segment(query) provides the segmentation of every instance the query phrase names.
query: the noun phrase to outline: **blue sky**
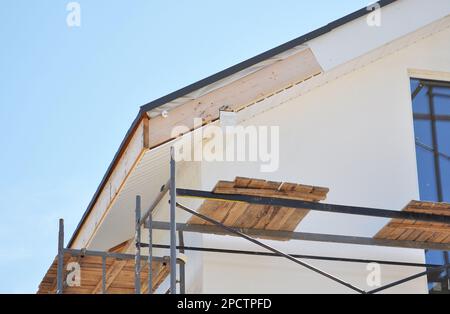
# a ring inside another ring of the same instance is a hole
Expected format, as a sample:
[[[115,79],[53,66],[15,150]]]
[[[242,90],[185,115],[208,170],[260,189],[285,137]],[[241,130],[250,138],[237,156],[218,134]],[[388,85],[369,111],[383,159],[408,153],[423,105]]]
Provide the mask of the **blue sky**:
[[[141,105],[321,26],[369,4],[368,0],[292,0],[276,1],[254,0],[158,0],[107,1],[103,0],[78,0],[81,7],[81,28],[68,28],[66,22],[68,0],[3,0],[0,9],[0,168],[0,283],[0,293],[34,293],[40,281],[56,253],[58,217],[65,218],[67,240],[72,234],[122,139]]]

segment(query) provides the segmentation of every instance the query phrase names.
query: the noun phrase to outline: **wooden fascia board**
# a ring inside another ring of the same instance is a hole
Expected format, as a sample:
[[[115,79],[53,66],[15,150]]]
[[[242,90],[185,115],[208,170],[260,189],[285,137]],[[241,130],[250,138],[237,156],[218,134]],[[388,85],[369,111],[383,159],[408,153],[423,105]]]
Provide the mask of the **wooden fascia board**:
[[[221,110],[232,111],[238,111],[256,102],[298,83],[322,73],[322,69],[311,50],[305,49],[296,54],[260,70],[200,97],[175,108],[169,112],[167,117],[159,116],[151,119],[149,123],[149,147],[154,148],[175,138],[171,134],[174,128],[178,126],[184,126],[193,131],[197,125],[194,125],[194,119],[198,118],[202,120],[202,125],[218,120]]]
[[[84,247],[88,245],[120,193],[130,175],[148,149],[149,140],[148,123],[149,118],[146,114],[140,113],[127,134],[106,174],[81,220],[70,241],[67,247]],[[80,240],[80,235],[86,232],[91,234],[84,236],[89,238],[86,241]],[[91,216],[97,211],[101,213],[96,213],[97,220]],[[118,168],[126,171],[118,173]],[[104,209],[97,209],[102,206]]]

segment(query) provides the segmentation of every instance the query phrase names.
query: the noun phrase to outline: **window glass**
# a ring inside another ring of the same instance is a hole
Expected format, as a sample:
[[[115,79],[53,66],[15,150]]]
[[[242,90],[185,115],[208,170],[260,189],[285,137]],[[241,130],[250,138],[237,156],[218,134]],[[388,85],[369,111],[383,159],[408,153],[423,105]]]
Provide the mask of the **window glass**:
[[[450,96],[450,84],[449,87],[433,87],[433,89],[434,93]]]
[[[450,95],[438,94],[435,93],[433,98],[435,110],[435,114],[438,115],[450,115]]]
[[[448,158],[440,157],[440,162],[442,186],[443,197],[443,201],[448,202],[450,202],[450,161]]]
[[[417,162],[420,193],[421,200],[439,202],[450,202],[450,89],[450,85],[437,82],[433,82],[421,81],[423,86],[421,90],[417,89],[420,83],[416,80],[411,80],[411,87],[414,116],[414,125],[416,141]],[[430,273],[428,276],[429,287],[430,293],[450,293],[449,282],[450,276],[449,272],[445,271],[440,272]],[[426,263],[433,264],[443,265],[449,263],[449,253],[438,251],[426,251]],[[435,137],[433,141],[433,127],[436,131]],[[434,115],[432,115],[431,107],[434,107]],[[442,193],[439,193],[439,187]]]
[[[414,92],[417,88],[419,86],[420,82],[419,80],[412,79],[411,82],[411,94],[414,94]]]
[[[435,201],[438,196],[437,191],[437,187],[434,156],[433,153],[420,147],[417,147],[417,152],[418,170],[419,180],[420,194],[421,200],[430,201]]]
[[[450,156],[450,121],[438,121],[436,122],[437,134],[437,140],[439,151],[439,152],[448,156]]]
[[[440,265],[444,264],[445,260],[443,254],[442,255],[440,251],[428,251],[428,255],[429,263],[433,264]]]
[[[429,103],[428,98],[429,100],[428,93],[428,89],[426,88],[422,88],[418,94],[414,97],[413,102],[413,109],[414,113],[425,114],[429,114],[430,110],[429,109]]]
[[[432,125],[430,120],[415,120],[414,123],[415,131],[415,135],[416,141],[420,142],[420,144],[424,144],[427,146],[431,147],[433,146],[432,133]]]
[[[442,293],[445,288],[448,288],[445,278],[446,278],[446,271],[440,271],[438,272],[430,273],[428,276],[429,286],[429,290],[436,293]],[[445,259],[445,255],[440,251],[427,251],[427,263],[437,265],[442,265],[446,263]]]

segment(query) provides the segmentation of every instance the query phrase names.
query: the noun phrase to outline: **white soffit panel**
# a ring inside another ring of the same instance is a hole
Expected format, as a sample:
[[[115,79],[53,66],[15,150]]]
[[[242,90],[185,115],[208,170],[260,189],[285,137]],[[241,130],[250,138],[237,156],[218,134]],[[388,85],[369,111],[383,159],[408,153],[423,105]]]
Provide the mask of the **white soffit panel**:
[[[385,7],[380,10],[380,26],[370,26],[367,22],[367,16],[362,17],[339,27],[328,33],[314,39],[308,42],[309,47],[311,48],[324,71],[328,71],[340,65],[348,62],[388,43],[413,32],[450,14],[450,0],[434,0],[430,1],[416,0],[402,0]]]
[[[283,60],[308,48],[306,45],[300,45],[296,47],[252,66],[230,76],[226,78],[204,87],[193,92],[178,98],[172,101],[152,110],[147,113],[150,118],[158,117],[164,111],[169,111],[183,104],[200,97],[229,84],[269,66],[275,63]]]
[[[95,233],[87,247],[94,250],[106,250],[132,237],[134,233],[135,223],[135,209],[136,195],[141,195],[142,215],[158,196],[161,188],[169,180],[170,172],[169,166],[170,158],[170,148],[176,141],[189,140],[192,132],[186,134],[179,138],[147,151],[129,177],[113,205],[108,211],[104,220]],[[177,163],[179,168],[182,168],[183,161]],[[199,129],[195,132],[202,132],[205,126]],[[219,125],[216,122],[208,125]],[[159,212],[155,212],[156,217]]]
[[[88,245],[89,249],[105,250],[122,242],[123,241],[132,237],[134,233],[135,202],[137,194],[141,196],[142,210],[144,213],[159,193],[161,186],[165,184],[169,178],[169,155],[171,142],[154,149],[147,151],[126,182],[117,199],[107,213],[104,220]]]

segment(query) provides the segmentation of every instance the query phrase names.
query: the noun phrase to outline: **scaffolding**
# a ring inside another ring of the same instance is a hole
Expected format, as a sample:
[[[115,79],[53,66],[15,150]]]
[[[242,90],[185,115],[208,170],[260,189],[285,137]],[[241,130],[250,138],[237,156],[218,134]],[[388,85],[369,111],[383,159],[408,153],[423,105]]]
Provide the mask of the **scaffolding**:
[[[288,207],[293,209],[355,215],[379,218],[388,218],[450,226],[450,215],[416,212],[412,212],[329,204],[282,198],[235,194],[226,194],[195,190],[176,188],[176,166],[173,149],[171,147],[170,162],[170,178],[146,212],[142,216],[141,207],[141,197],[136,195],[135,222],[135,234],[134,238],[135,254],[125,254],[64,248],[64,222],[60,219],[56,279],[57,284],[56,293],[64,293],[64,256],[94,256],[102,258],[101,269],[101,293],[107,293],[107,284],[106,259],[134,260],[134,292],[138,294],[142,293],[142,262],[145,261],[147,266],[147,293],[151,294],[166,277],[170,277],[170,287],[166,293],[177,294],[186,294],[184,251],[215,252],[213,253],[277,257],[286,259],[360,294],[374,294],[436,272],[444,272],[450,277],[450,265],[425,264],[373,259],[363,259],[294,254],[286,253],[256,239],[255,237],[263,237],[282,240],[294,240],[357,245],[446,251],[450,251],[450,241],[440,243],[385,239],[288,231],[230,227],[221,222],[194,210],[178,202],[176,198],[189,197],[230,202],[242,202],[251,204]],[[374,263],[402,267],[423,267],[424,271],[369,291],[364,290],[334,275],[328,273],[310,264],[304,260],[318,260],[348,263]],[[184,232],[235,236],[250,242],[267,251],[250,251],[188,246],[184,245]],[[168,191],[170,195],[170,222],[153,221],[153,212]],[[176,212],[177,208],[208,223],[203,225],[196,225],[176,222]],[[170,232],[170,244],[166,245],[153,243],[153,230],[164,230]],[[159,279],[155,281],[155,271],[153,266],[155,262],[168,267],[167,271],[158,272]],[[170,256],[153,256],[153,249],[169,249]],[[141,227],[148,229],[148,242],[144,243],[141,238]],[[147,249],[148,255],[144,256],[141,249]]]

